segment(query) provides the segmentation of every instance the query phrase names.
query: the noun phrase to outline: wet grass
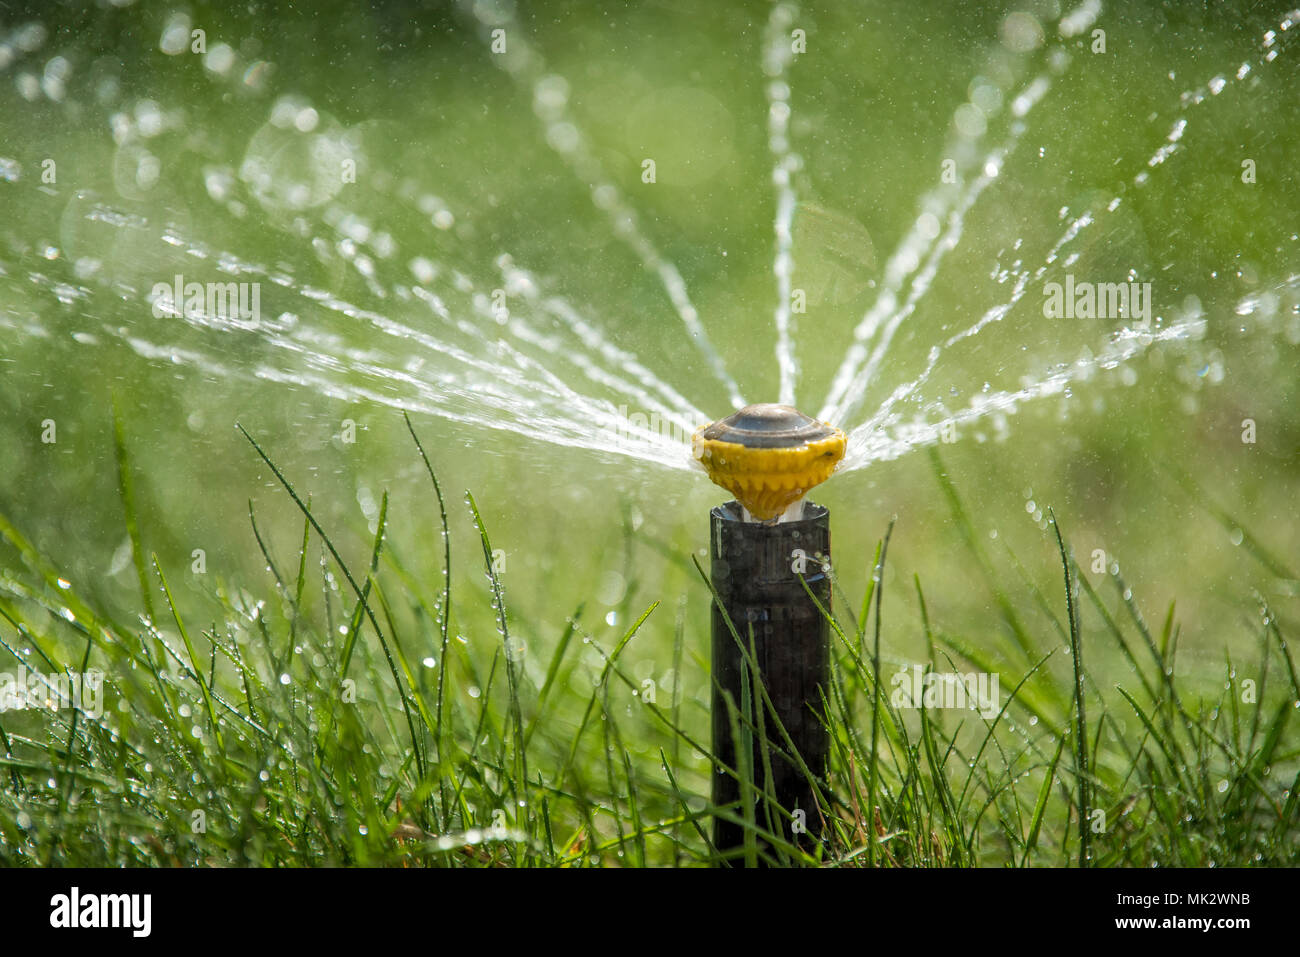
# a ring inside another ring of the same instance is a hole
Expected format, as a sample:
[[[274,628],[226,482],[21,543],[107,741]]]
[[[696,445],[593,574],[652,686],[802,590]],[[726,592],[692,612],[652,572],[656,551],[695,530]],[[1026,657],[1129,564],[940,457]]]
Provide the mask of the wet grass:
[[[261,588],[217,585],[218,619],[191,621],[167,584],[177,573],[143,549],[127,432],[115,417],[121,500],[141,589],[138,618],[121,621],[78,592],[7,516],[0,516],[0,672],[103,673],[101,716],[87,706],[0,712],[0,862],[12,865],[333,865],[538,867],[747,865],[866,866],[1209,866],[1294,864],[1299,846],[1296,714],[1300,684],[1283,625],[1260,595],[1250,599],[1251,661],[1224,660],[1217,688],[1187,680],[1178,669],[1179,622],[1172,606],[1154,629],[1117,570],[1095,585],[1071,556],[1068,528],[1052,519],[1041,552],[1014,561],[1018,581],[982,551],[959,493],[936,453],[933,473],[1005,628],[975,641],[960,622],[931,618],[923,581],[885,593],[891,527],[883,533],[865,584],[835,580],[832,675],[822,712],[832,742],[830,775],[814,782],[821,843],[798,842],[764,782],[773,759],[797,759],[761,683],[751,674],[728,711],[734,736],[766,743],[752,763],[731,769],[753,800],[725,809],[709,805],[708,684],[684,682],[686,672],[708,673],[697,622],[671,593],[630,612],[616,640],[600,642],[580,606],[566,621],[529,623],[528,633],[553,635],[544,648],[523,645],[488,525],[467,494],[479,541],[451,540],[441,477],[408,419],[406,424],[430,480],[427,508],[394,525],[385,494],[369,553],[348,557],[274,456],[247,433],[250,456],[263,459],[300,519],[301,533],[286,544],[264,534],[249,503],[250,540],[266,563]],[[883,652],[916,627],[924,634],[927,671],[996,674],[1002,690],[995,714],[900,701]],[[725,861],[709,841],[714,814],[743,823],[747,841]],[[441,573],[429,580],[409,560],[412,539],[434,540]],[[1040,591],[1023,569],[1056,563],[1061,587]],[[666,667],[647,679],[624,656],[636,646]],[[711,586],[699,563],[665,549],[705,595]],[[452,606],[455,581],[476,576],[487,586]]]

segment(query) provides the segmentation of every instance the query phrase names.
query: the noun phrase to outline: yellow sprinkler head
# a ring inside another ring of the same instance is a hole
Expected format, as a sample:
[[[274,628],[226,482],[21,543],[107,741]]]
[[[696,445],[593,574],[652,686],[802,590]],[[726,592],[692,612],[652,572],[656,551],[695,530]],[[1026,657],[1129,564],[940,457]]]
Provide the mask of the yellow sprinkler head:
[[[812,488],[826,480],[845,454],[846,438],[844,431],[806,416],[788,405],[755,404],[697,430],[692,437],[692,452],[714,483],[728,490],[749,513],[760,521],[769,521],[782,514]]]

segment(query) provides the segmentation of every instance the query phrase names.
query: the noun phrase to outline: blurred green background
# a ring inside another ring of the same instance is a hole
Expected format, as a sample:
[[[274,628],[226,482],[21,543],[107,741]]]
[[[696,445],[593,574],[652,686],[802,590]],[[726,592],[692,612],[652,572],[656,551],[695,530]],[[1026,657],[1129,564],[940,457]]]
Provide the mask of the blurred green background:
[[[213,613],[212,590],[271,591],[246,518],[251,498],[274,553],[288,556],[300,537],[300,518],[233,424],[245,425],[305,495],[350,559],[365,560],[377,499],[390,491],[390,547],[435,583],[442,567],[435,501],[399,413],[404,387],[387,382],[391,404],[343,400],[319,388],[259,380],[253,370],[287,361],[255,333],[210,330],[151,316],[146,298],[154,282],[223,280],[222,253],[292,278],[284,288],[263,282],[263,314],[290,312],[332,337],[325,349],[383,349],[394,367],[418,357],[427,376],[456,362],[434,349],[382,340],[367,323],[321,309],[299,293],[311,287],[418,328],[434,328],[428,308],[400,292],[417,257],[468,276],[483,293],[499,285],[493,262],[505,252],[713,418],[731,411],[656,278],[617,237],[585,184],[548,145],[529,90],[512,80],[479,35],[496,8],[411,4],[250,4],[0,5],[0,284],[0,509],[86,594],[126,617],[140,608],[118,491],[109,399],[121,403],[146,548],[156,550],[182,605],[200,622]],[[980,153],[1005,140],[1010,99],[1041,74],[1052,82],[996,181],[983,193],[868,392],[868,411],[922,366],[930,348],[1009,296],[998,269],[1037,267],[1072,217],[1122,195],[1123,205],[1072,244],[1078,277],[1118,282],[1130,268],[1151,282],[1164,322],[1199,306],[1207,322],[1203,341],[1162,345],[1007,418],[970,427],[939,451],[983,548],[1033,618],[1031,582],[1059,606],[1061,570],[1041,513],[1052,506],[1083,568],[1103,549],[1153,620],[1177,599],[1182,668],[1215,684],[1226,644],[1247,640],[1258,588],[1295,630],[1300,427],[1297,419],[1300,85],[1279,5],[1107,3],[1096,25],[1106,31],[1106,53],[1090,52],[1091,35],[1061,39],[1058,4],[921,3],[801,4],[793,17],[808,43],[789,71],[799,200],[833,212],[831,232],[796,233],[794,284],[815,289],[797,330],[798,406],[814,414],[896,247],[961,139],[953,114],[983,87],[1000,91]],[[775,401],[772,167],[762,64],[767,4],[664,2],[626,5],[527,4],[504,23],[568,83],[569,109],[592,154],[637,213],[642,231],[681,272],[712,339],[749,401]],[[653,600],[665,601],[628,654],[643,672],[667,669],[676,603],[685,600],[689,654],[706,657],[707,593],[688,562],[707,545],[707,509],[725,496],[700,476],[421,414],[413,418],[449,495],[461,629],[472,648],[497,642],[462,489],[472,489],[504,560],[505,597],[534,682],[568,614],[586,601],[585,626],[606,643]],[[975,643],[991,645],[1007,627],[922,451],[833,478],[815,497],[832,508],[837,574],[856,603],[878,538],[897,515],[886,583],[890,661],[923,660],[913,575],[925,586],[930,617]],[[954,351],[923,389],[956,411],[986,382],[1005,389],[1106,345],[1115,323],[1044,319],[1039,279],[1003,322]],[[312,173],[313,153],[268,121],[283,102],[310,108],[357,162],[356,183],[331,185]],[[288,139],[262,197],[239,173],[263,135]],[[828,249],[848,258],[840,288],[817,296]],[[1146,165],[1180,119],[1188,120],[1178,151],[1157,167]],[[175,48],[177,23],[205,31],[207,55]],[[707,674],[693,667],[686,697],[706,706]],[[152,360],[126,344],[134,336],[162,347]],[[1265,293],[1269,306],[1241,315],[1240,302]],[[41,183],[42,161],[57,161],[57,182]],[[645,157],[656,159],[657,182],[640,181]],[[1244,158],[1256,161],[1257,183],[1241,183]],[[44,420],[57,422],[57,443],[40,442]],[[320,193],[294,197],[279,187],[305,183]],[[1258,441],[1242,443],[1243,419],[1255,420]],[[500,332],[468,310],[488,343]],[[1222,76],[1223,92],[1187,101]],[[356,443],[341,441],[345,419],[357,423]],[[201,547],[207,572],[188,571]],[[379,271],[369,282],[358,249]]]

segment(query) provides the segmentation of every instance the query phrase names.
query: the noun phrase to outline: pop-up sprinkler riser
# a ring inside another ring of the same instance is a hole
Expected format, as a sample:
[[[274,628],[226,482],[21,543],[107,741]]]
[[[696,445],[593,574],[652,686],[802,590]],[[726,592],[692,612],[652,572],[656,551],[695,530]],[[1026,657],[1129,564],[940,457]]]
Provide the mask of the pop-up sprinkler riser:
[[[743,673],[748,667],[736,637],[748,647],[752,634],[755,662],[773,709],[806,767],[817,780],[824,780],[830,739],[819,717],[829,666],[828,624],[822,610],[831,607],[829,510],[804,499],[809,490],[827,479],[844,455],[846,440],[842,430],[808,417],[787,405],[752,405],[698,430],[693,437],[692,452],[714,482],[736,495],[736,499],[711,510],[711,578],[718,597],[712,612],[712,747],[718,762],[713,774],[713,804],[737,808],[733,817],[742,818],[740,783],[733,772],[745,765],[754,770],[756,795],[769,785],[784,813],[778,825],[796,845],[821,831],[813,788],[799,765],[772,752],[789,750],[766,712],[761,722],[755,709],[765,705],[755,689],[748,714],[741,716],[754,729],[765,727],[772,747],[766,764],[754,748],[745,762],[739,762],[727,699],[739,709],[745,699]],[[724,855],[744,845],[744,827],[719,815],[715,820],[714,844]],[[763,780],[770,764],[771,782]]]

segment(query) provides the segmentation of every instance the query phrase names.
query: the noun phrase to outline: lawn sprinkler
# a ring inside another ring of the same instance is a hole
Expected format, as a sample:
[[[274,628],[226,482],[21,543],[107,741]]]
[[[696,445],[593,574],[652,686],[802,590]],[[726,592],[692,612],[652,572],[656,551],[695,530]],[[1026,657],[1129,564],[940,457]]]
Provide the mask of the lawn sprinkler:
[[[830,736],[822,723],[823,693],[828,693],[829,633],[827,618],[831,606],[829,509],[804,499],[805,493],[828,478],[845,454],[845,432],[783,405],[757,403],[695,431],[691,452],[716,484],[735,494],[735,500],[711,509],[711,576],[716,595],[712,613],[712,748],[717,760],[713,776],[713,804],[736,808],[729,817],[715,816],[714,844],[723,855],[735,852],[744,844],[742,790],[751,794],[755,823],[805,847],[822,832],[810,776],[824,783]],[[750,644],[765,694],[750,681],[747,660]],[[761,796],[770,791],[782,811],[770,822]],[[738,748],[733,719],[749,749]],[[766,732],[766,756],[759,750],[761,730]],[[790,741],[774,726],[773,710]],[[753,785],[742,789],[740,777]]]

